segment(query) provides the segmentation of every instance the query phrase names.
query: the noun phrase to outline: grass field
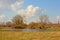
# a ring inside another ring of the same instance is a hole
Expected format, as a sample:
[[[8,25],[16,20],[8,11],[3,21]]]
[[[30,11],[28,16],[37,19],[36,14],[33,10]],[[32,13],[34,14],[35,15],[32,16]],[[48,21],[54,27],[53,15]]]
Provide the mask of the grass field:
[[[60,32],[56,31],[58,32],[28,32],[16,31],[1,31],[0,29],[0,40],[60,40]]]

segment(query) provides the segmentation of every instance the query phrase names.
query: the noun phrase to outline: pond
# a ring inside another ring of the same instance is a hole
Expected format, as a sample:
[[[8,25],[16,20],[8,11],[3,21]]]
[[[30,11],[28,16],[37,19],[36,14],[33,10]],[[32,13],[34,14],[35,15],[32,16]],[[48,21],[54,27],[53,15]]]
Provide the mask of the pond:
[[[15,30],[20,31],[18,30],[25,32],[52,32],[54,30],[48,30],[36,29],[21,29],[9,28],[4,28],[0,29],[1,30]]]

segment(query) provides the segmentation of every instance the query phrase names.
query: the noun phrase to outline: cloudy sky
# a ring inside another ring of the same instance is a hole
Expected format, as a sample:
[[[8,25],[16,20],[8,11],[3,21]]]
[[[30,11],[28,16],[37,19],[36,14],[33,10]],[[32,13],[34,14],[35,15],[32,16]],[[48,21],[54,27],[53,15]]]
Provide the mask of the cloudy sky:
[[[26,16],[26,19],[29,23],[30,21],[34,21],[38,20],[38,16],[40,16],[42,14],[46,14],[51,18],[49,19],[53,22],[57,22],[57,20],[55,20],[60,18],[60,0],[0,0],[0,21],[10,21],[8,20],[13,19],[11,18],[18,14],[19,15]]]

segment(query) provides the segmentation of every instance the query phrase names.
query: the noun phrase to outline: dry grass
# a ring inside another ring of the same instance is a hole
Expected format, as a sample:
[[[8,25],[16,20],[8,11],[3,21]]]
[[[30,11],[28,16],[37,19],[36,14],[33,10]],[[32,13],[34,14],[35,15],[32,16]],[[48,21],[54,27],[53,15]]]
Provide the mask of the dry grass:
[[[28,32],[16,31],[0,31],[0,40],[60,40],[60,32]]]

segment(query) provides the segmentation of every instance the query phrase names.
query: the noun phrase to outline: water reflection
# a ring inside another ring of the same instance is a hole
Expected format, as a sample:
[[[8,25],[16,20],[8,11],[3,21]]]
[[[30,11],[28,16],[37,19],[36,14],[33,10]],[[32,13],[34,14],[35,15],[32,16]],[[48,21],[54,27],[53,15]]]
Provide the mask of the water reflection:
[[[0,29],[1,30],[17,30],[18,31],[19,30],[25,32],[51,32],[55,30],[48,30],[36,29],[21,29],[9,28],[4,28]]]

